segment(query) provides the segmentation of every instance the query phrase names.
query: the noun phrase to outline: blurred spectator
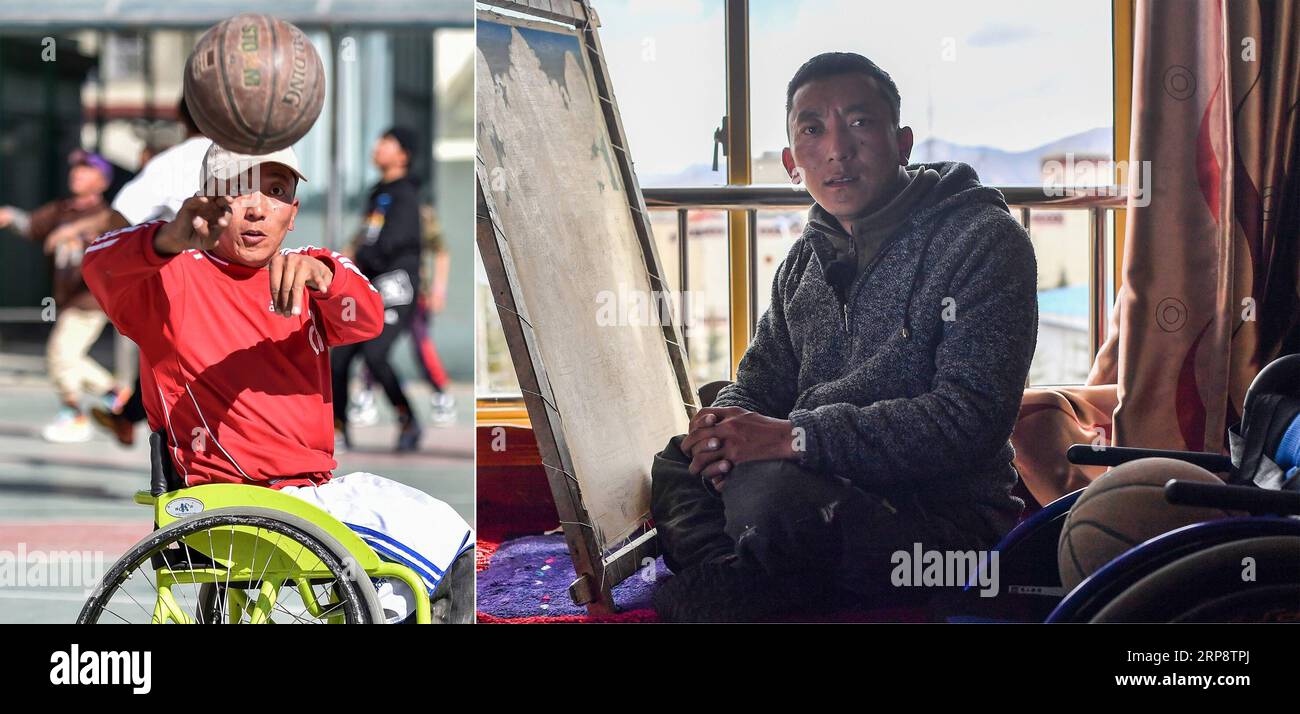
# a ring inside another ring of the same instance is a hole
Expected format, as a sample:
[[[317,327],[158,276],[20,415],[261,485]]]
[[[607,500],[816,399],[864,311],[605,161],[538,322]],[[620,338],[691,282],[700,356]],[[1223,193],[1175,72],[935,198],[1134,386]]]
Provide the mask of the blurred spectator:
[[[437,426],[453,426],[456,420],[455,399],[446,389],[449,381],[432,337],[432,320],[445,306],[450,257],[443,243],[441,226],[433,206],[422,203],[420,211],[425,257],[433,256],[433,271],[422,273],[425,277],[418,296],[410,328],[414,356],[421,375],[428,381],[434,391],[431,400],[431,420]],[[353,426],[371,426],[379,422],[373,377],[362,367],[362,387],[351,399],[348,410],[348,425]]]
[[[358,355],[362,357],[369,372],[380,385],[397,413],[400,431],[396,447],[397,451],[412,451],[418,448],[421,430],[418,420],[389,361],[392,344],[401,333],[409,328],[415,312],[416,293],[419,285],[422,242],[417,179],[408,173],[411,157],[417,153],[418,140],[413,130],[395,126],[383,134],[375,143],[371,159],[382,174],[381,181],[371,190],[364,225],[354,244],[356,264],[381,294],[385,308],[385,327],[380,336],[370,341],[334,348],[332,356],[334,407],[336,432],[343,448],[350,447],[348,415],[348,384],[351,364]]]
[[[81,409],[82,392],[94,395],[110,408],[119,408],[129,396],[129,391],[120,387],[111,374],[89,356],[89,351],[107,324],[107,318],[83,281],[80,266],[85,247],[108,227],[111,212],[104,200],[104,193],[112,183],[114,170],[100,155],[78,150],[69,157],[68,187],[70,196],[47,203],[29,215],[13,207],[0,208],[0,228],[11,227],[32,240],[43,242],[45,253],[53,256],[55,323],[47,344],[47,370],[63,404],[55,419],[41,430],[44,439],[59,443],[83,442],[91,438],[90,423]]]
[[[182,97],[178,106],[178,114],[186,129],[186,137],[182,142],[159,153],[143,166],[138,176],[123,187],[113,201],[112,207],[124,220],[124,225],[136,225],[152,220],[171,220],[185,199],[199,191],[199,174],[203,158],[212,142],[201,134]]]
[[[439,426],[455,424],[455,399],[446,390],[449,381],[433,339],[433,318],[445,308],[450,261],[450,255],[444,245],[442,228],[433,205],[421,205],[421,220],[424,251],[433,258],[433,269],[422,286],[411,328],[412,343],[416,353],[416,360],[422,373],[434,390],[432,398],[432,421]]]

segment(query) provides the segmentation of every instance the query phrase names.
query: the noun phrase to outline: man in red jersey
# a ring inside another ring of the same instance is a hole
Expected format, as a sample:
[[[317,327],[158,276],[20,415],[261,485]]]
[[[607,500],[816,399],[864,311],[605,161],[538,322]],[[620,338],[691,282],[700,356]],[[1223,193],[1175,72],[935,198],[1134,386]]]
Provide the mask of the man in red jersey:
[[[204,158],[200,194],[185,200],[172,222],[150,222],[103,235],[87,249],[82,269],[87,283],[117,328],[140,346],[142,386],[151,429],[166,431],[171,459],[187,487],[211,483],[245,483],[277,488],[309,501],[343,520],[384,556],[417,569],[432,590],[473,542],[471,529],[450,506],[419,491],[372,474],[356,473],[334,478],[330,347],[373,338],[383,330],[382,298],[347,258],[321,248],[279,249],[298,212],[297,182],[305,179],[291,148],[260,156],[234,154],[214,145]],[[393,619],[401,619],[411,600],[407,596],[391,608]]]

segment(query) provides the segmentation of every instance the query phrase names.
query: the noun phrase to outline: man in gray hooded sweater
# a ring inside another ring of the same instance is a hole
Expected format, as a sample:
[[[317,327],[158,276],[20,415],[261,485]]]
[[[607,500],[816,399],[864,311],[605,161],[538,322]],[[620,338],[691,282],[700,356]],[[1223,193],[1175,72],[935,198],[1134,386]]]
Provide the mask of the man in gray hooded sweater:
[[[989,550],[1015,523],[1024,504],[1010,492],[1017,479],[1009,440],[1037,339],[1036,265],[1031,243],[996,189],[981,186],[972,167],[959,163],[908,164],[913,141],[912,129],[899,126],[900,94],[889,75],[860,54],[826,53],[800,67],[787,89],[787,127],[791,141],[782,158],[793,182],[805,184],[814,199],[806,229],[777,270],[768,307],[730,385],[656,456],[652,471],[652,509],[666,562],[676,575],[658,588],[654,603],[665,620],[746,620],[843,604],[890,605],[917,601],[937,593],[899,586],[891,580],[899,552]]]

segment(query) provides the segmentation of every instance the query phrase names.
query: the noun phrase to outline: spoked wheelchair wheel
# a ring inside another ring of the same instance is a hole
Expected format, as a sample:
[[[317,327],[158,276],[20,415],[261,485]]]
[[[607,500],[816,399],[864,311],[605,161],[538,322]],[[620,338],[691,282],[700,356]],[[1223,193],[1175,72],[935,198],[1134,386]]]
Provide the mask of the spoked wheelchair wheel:
[[[218,509],[170,523],[141,540],[111,567],[77,618],[81,624],[149,623],[214,624],[232,623],[353,624],[384,622],[372,582],[337,541],[317,526],[296,516],[265,508],[239,507]]]

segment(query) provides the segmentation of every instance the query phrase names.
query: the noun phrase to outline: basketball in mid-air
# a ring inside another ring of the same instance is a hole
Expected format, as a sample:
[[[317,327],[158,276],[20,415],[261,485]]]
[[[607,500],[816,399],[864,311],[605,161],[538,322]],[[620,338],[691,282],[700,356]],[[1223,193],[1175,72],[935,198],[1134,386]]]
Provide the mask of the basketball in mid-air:
[[[301,30],[289,22],[264,14],[245,13],[226,19],[204,32],[192,50],[184,70],[184,93],[187,106],[198,128],[209,138],[226,149],[242,154],[265,154],[293,145],[309,131],[321,112],[325,94],[325,73],[320,55]]]

